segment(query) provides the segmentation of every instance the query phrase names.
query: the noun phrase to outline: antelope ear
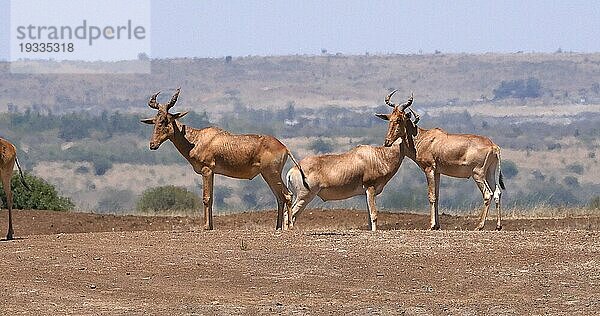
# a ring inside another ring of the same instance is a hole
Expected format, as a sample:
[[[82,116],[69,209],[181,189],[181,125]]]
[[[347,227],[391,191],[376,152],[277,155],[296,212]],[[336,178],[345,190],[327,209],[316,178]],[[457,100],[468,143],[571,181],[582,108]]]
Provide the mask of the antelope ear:
[[[189,113],[187,110],[186,112],[178,113],[180,112],[172,114],[173,119],[179,119]]]
[[[375,114],[375,116],[379,117],[379,118],[384,120],[389,121],[389,115],[387,114]]]
[[[155,119],[153,118],[148,118],[146,119],[142,119],[141,122],[147,124],[155,124]]]

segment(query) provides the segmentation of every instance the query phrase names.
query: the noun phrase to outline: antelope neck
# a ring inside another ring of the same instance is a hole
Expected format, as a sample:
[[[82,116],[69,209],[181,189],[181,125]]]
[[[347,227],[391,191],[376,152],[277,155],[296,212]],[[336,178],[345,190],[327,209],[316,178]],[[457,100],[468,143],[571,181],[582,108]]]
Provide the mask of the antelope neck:
[[[411,160],[416,161],[416,153],[417,149],[416,148],[420,142],[422,137],[424,133],[428,131],[428,130],[420,128],[421,127],[416,126],[416,128],[417,132],[415,136],[409,135],[407,135],[407,142],[404,142],[400,145],[404,147],[403,148],[404,154],[411,159]]]
[[[175,121],[172,122],[174,132],[171,140],[177,149],[185,158],[189,160],[190,156],[190,152],[195,145],[189,141],[186,137],[186,130],[189,128],[183,124],[179,124]]]

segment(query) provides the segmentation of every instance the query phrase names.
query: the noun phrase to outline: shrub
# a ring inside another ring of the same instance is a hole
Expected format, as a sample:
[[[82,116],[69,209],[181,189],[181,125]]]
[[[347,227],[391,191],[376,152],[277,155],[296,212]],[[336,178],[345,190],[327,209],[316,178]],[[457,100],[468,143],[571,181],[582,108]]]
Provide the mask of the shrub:
[[[93,163],[94,171],[97,176],[101,176],[105,174],[106,172],[112,168],[112,162],[107,158],[103,157],[99,157],[95,159],[94,158]]]
[[[38,177],[25,173],[24,175],[25,181],[32,191],[27,190],[20,181],[18,174],[14,174],[11,181],[13,196],[13,207],[17,209],[35,209],[42,210],[65,211],[73,209],[74,205],[70,199],[66,197],[59,196],[54,186],[42,179]],[[0,196],[5,206],[6,204],[6,196],[2,187],[0,190]]]
[[[152,188],[145,190],[137,203],[136,210],[144,212],[152,212],[156,213],[168,211],[196,210],[202,205],[200,198],[195,194],[184,188],[168,185],[169,186],[164,186]]]
[[[518,169],[516,165],[513,161],[509,160],[505,160],[501,162],[501,165],[503,176],[507,178],[507,179],[511,179],[512,178],[518,174]]]

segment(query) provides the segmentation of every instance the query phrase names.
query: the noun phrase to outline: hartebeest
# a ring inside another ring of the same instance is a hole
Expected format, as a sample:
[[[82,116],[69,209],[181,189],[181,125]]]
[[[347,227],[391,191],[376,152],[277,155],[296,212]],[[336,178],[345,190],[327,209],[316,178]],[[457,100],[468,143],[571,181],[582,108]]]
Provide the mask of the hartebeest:
[[[501,192],[500,188],[505,189],[500,166],[500,147],[492,142],[489,138],[471,134],[450,134],[439,128],[429,129],[422,129],[406,119],[405,106],[399,106],[390,102],[391,97],[398,90],[394,90],[385,99],[386,104],[394,108],[391,114],[378,114],[377,116],[389,122],[388,130],[385,139],[384,146],[391,146],[399,138],[404,138],[401,144],[404,155],[410,158],[424,171],[427,180],[431,219],[431,230],[440,229],[438,210],[440,174],[458,178],[467,178],[472,177],[483,196],[484,204],[477,230],[483,229],[492,197],[495,199],[497,214],[497,230],[501,230],[501,217],[500,204]],[[499,188],[496,183],[496,169],[499,170]]]
[[[22,171],[17,159],[17,154],[15,146],[7,140],[0,138],[0,176],[6,197],[6,201],[8,212],[8,229],[6,238],[9,240],[13,239],[14,232],[12,222],[12,217],[13,199],[11,187],[11,180],[15,163],[17,165],[19,172],[21,181],[25,188],[29,190],[29,188],[24,179]]]
[[[291,214],[284,216],[289,228],[293,228],[295,221],[299,215],[317,195],[324,201],[345,199],[359,195],[366,195],[369,218],[368,227],[375,232],[377,224],[377,212],[375,197],[381,193],[385,186],[397,171],[401,164],[404,156],[401,150],[401,144],[395,144],[391,146],[380,146],[360,145],[347,152],[339,154],[331,154],[307,157],[300,161],[300,165],[304,171],[309,188],[304,187],[300,170],[296,167],[292,167],[287,174],[287,181],[295,193]],[[413,102],[411,97],[403,106],[407,107]],[[411,119],[407,115],[405,119]]]
[[[281,230],[283,222],[284,207],[291,208],[291,195],[281,178],[283,168],[288,156],[299,166],[287,147],[274,137],[266,135],[256,135],[252,134],[242,135],[232,134],[217,127],[209,127],[201,129],[195,129],[182,124],[177,120],[188,113],[169,113],[169,109],[174,106],[180,93],[179,87],[168,103],[164,104],[158,103],[156,99],[160,92],[153,95],[148,102],[149,107],[158,111],[155,117],[142,120],[143,123],[154,125],[154,129],[150,142],[150,150],[156,150],[165,140],[170,140],[181,154],[192,166],[195,172],[202,175],[203,181],[204,228],[208,230],[213,229],[212,208],[214,175],[219,174],[234,178],[245,179],[252,179],[260,173],[277,199],[278,209],[276,228]]]

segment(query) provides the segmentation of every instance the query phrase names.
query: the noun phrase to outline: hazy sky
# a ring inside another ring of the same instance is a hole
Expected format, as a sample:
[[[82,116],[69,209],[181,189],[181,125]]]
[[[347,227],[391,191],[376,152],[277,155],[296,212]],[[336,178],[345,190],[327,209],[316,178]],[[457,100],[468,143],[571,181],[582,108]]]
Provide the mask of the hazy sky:
[[[152,57],[207,57],[259,55],[318,54],[323,47],[331,53],[340,52],[346,54],[381,53],[431,53],[435,51],[480,53],[485,52],[513,52],[518,51],[553,52],[560,48],[564,51],[589,52],[600,52],[600,1],[537,1],[517,0],[495,1],[360,1],[353,0],[337,1],[259,1],[237,0],[202,1],[182,0],[153,0],[151,34],[152,42]],[[8,58],[9,0],[0,0],[0,59]],[[105,15],[111,12],[98,12]]]

